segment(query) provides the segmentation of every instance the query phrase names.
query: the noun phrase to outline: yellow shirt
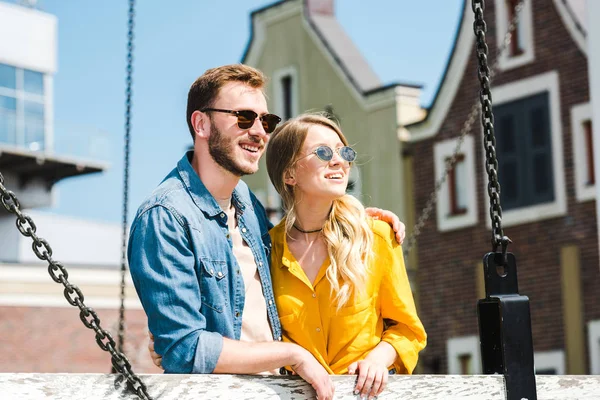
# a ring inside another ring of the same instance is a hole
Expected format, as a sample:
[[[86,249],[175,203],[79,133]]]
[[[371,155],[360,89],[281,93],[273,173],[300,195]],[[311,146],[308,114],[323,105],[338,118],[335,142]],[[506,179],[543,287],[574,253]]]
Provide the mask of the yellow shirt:
[[[270,231],[272,241],[271,270],[274,292],[283,332],[283,340],[296,343],[311,352],[330,374],[345,374],[349,365],[355,361],[362,360],[382,341],[390,343],[398,354],[394,367],[398,373],[412,373],[418,359],[418,352],[426,346],[426,333],[417,313],[404,264],[401,246],[397,244],[393,230],[387,223],[375,220],[371,225],[374,234],[373,251],[365,293],[355,301],[351,300],[338,311],[331,298],[330,285],[324,273],[330,264],[329,258],[321,266],[313,286],[288,248],[284,220]]]

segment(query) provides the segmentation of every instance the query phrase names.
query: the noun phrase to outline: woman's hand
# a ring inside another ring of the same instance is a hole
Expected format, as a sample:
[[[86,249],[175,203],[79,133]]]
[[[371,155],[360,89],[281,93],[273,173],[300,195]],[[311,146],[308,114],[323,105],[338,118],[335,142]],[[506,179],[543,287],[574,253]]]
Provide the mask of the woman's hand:
[[[352,363],[348,368],[348,374],[353,375],[358,374],[354,392],[355,395],[360,394],[361,399],[367,399],[371,400],[376,398],[386,387],[388,380],[388,371],[387,366],[380,363],[365,359]]]
[[[162,356],[161,356],[155,352],[154,347],[154,338],[153,334],[149,331],[148,332],[149,336],[148,349],[149,352],[153,362],[156,366],[164,370],[162,366]]]
[[[377,208],[373,207],[368,207],[364,209],[366,213],[370,218],[381,220],[388,223],[392,228],[396,235],[396,239],[399,244],[402,244],[405,238],[406,233],[405,230],[405,224],[400,221],[397,215],[390,211]]]

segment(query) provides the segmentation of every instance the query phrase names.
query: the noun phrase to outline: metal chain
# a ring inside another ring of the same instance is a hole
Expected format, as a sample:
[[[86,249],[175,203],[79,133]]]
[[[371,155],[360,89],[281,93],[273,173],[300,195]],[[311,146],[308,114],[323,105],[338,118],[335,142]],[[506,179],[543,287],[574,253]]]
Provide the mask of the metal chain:
[[[110,333],[101,327],[99,318],[93,309],[85,305],[83,293],[79,288],[68,281],[69,273],[63,265],[52,258],[53,251],[49,243],[44,239],[37,236],[37,228],[31,217],[22,213],[18,199],[15,194],[4,186],[4,178],[0,172],[0,201],[6,210],[16,216],[16,226],[21,234],[32,239],[32,250],[40,260],[48,262],[48,272],[53,280],[57,283],[61,283],[64,287],[64,295],[69,304],[80,308],[80,319],[86,327],[95,331],[97,343],[101,349],[110,353],[113,367],[126,377],[131,389],[142,399],[150,399],[145,384],[133,371],[130,363],[125,355],[116,349],[116,344]]]
[[[473,26],[476,37],[476,48],[478,63],[478,78],[481,84],[480,99],[482,113],[481,114],[481,120],[483,127],[483,143],[486,154],[486,169],[488,176],[488,193],[490,201],[490,216],[492,224],[492,237],[491,241],[494,253],[501,244],[504,257],[506,259],[506,252],[510,239],[504,235],[502,227],[502,210],[500,202],[500,196],[501,190],[498,178],[498,162],[495,147],[496,141],[494,131],[494,117],[492,107],[492,96],[490,90],[490,71],[487,62],[487,57],[488,47],[486,43],[486,36],[487,26],[484,19],[483,12],[485,8],[485,0],[472,0],[472,8],[475,15],[475,21]]]
[[[125,127],[124,150],[123,202],[122,207],[122,241],[121,264],[120,301],[118,328],[118,351],[123,352],[125,329],[125,312],[126,264],[127,245],[128,213],[129,177],[130,155],[130,143],[132,96],[133,51],[135,4],[135,0],[129,0],[128,23],[127,62],[126,91],[125,110]]]
[[[450,158],[446,160],[444,172],[435,184],[434,188],[413,230],[404,247],[404,254],[406,259],[412,247],[416,244],[417,238],[420,234],[422,229],[429,217],[437,200],[438,195],[449,174],[454,167],[458,158],[461,147],[467,134],[471,132],[472,127],[481,108],[480,100],[478,98],[473,105],[469,114],[463,126],[456,145]],[[514,14],[501,45],[496,52],[496,59],[490,69],[489,77],[490,81],[496,74],[500,56],[510,45],[512,38],[512,32],[516,27],[523,6],[524,0],[522,0],[516,5]]]

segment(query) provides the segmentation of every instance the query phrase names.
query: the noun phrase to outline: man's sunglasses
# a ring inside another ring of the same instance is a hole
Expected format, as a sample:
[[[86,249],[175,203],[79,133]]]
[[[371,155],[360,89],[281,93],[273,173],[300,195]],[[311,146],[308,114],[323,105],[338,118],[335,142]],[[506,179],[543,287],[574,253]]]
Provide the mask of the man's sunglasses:
[[[251,110],[238,110],[240,111],[230,110],[209,108],[205,108],[200,111],[202,112],[218,112],[231,114],[237,116],[237,124],[240,129],[250,129],[253,125],[255,120],[259,118],[266,133],[272,133],[275,129],[278,123],[281,122],[281,118],[274,114],[267,114],[260,116],[255,112]]]
[[[328,146],[323,145],[318,147],[308,155],[314,154],[321,160],[327,162],[331,161],[334,154],[334,150]],[[357,154],[355,150],[348,146],[344,146],[336,149],[335,150],[341,157],[344,161],[351,162],[355,161]]]

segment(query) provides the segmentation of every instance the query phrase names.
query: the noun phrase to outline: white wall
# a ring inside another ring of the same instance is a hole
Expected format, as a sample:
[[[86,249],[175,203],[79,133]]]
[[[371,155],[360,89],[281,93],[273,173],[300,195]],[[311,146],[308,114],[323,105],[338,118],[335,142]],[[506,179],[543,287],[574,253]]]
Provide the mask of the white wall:
[[[57,67],[56,55],[57,51],[57,20],[55,16],[32,9],[0,1],[0,63],[4,63],[19,67],[51,74],[55,74]]]

